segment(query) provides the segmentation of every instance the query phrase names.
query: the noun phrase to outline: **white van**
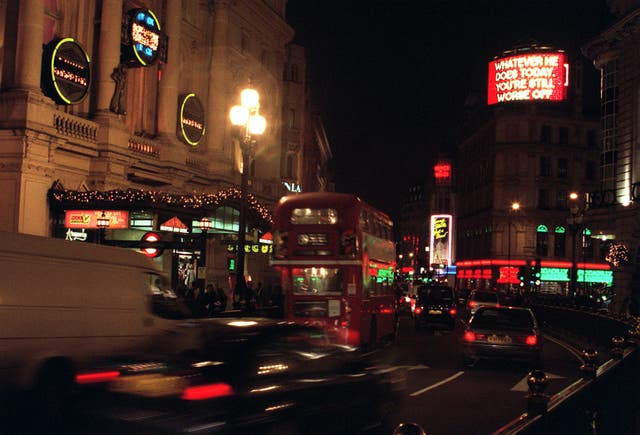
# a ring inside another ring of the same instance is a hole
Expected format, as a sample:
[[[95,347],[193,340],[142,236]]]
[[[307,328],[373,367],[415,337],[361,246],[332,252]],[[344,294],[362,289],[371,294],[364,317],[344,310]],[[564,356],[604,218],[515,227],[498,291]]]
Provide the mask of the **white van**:
[[[36,387],[63,393],[72,386],[76,370],[93,360],[127,351],[139,345],[150,336],[172,328],[175,317],[166,301],[160,304],[153,304],[153,298],[162,297],[158,283],[167,282],[147,257],[132,250],[15,233],[0,232],[0,390],[30,390]],[[160,307],[169,318],[159,317],[153,307]]]

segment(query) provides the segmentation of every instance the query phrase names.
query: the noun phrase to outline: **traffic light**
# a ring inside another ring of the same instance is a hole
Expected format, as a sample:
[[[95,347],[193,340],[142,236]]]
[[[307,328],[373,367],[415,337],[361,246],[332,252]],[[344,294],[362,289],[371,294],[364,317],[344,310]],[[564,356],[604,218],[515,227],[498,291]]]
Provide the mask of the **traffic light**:
[[[227,257],[227,267],[228,271],[235,271],[235,258],[233,257]]]
[[[143,235],[141,239],[142,245],[141,250],[146,256],[150,258],[154,258],[160,256],[163,252],[163,248],[153,246],[162,240],[159,234],[154,232],[148,232]]]
[[[531,269],[530,267],[531,273],[531,281],[533,285],[539,286],[540,285],[541,275],[541,264],[540,266],[541,260],[537,257],[532,264]]]

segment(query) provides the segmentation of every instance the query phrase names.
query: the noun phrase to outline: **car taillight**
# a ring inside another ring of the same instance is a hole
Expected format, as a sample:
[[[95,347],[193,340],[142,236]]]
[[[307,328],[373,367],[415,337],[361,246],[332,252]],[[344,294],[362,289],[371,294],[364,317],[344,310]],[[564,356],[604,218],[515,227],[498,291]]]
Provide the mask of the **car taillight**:
[[[526,337],[525,342],[528,345],[533,346],[537,345],[537,336],[535,335],[530,335]]]
[[[184,389],[182,394],[181,399],[186,400],[203,400],[227,396],[234,394],[233,388],[229,385],[225,383],[212,383],[214,384],[209,384],[193,386],[188,387]]]
[[[114,380],[120,376],[120,371],[102,371],[104,372],[80,373],[75,376],[76,383],[81,384],[86,384],[108,382]]]
[[[469,301],[468,305],[471,309],[472,308],[476,306],[476,302],[474,301]]]
[[[463,341],[472,342],[476,340],[476,334],[471,331],[465,331],[463,338],[465,340]]]
[[[452,316],[456,315],[457,311],[455,308],[453,308],[449,310],[449,314]]]
[[[422,307],[418,306],[416,306],[414,312],[419,315],[420,314],[421,314],[423,310]]]

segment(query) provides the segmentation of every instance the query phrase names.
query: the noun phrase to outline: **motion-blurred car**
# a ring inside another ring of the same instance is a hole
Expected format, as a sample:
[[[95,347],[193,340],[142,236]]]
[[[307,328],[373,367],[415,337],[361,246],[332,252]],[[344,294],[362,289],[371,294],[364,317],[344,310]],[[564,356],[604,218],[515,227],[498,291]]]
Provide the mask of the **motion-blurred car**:
[[[500,302],[498,293],[493,291],[472,290],[467,301],[467,306],[469,310],[470,315],[472,315],[481,307],[500,307]]]
[[[471,366],[481,359],[505,359],[513,361],[526,361],[531,363],[535,366],[539,366],[541,359],[541,338],[534,313],[529,308],[513,307],[480,307],[470,319],[463,334],[461,344],[463,365]]]
[[[416,305],[414,311],[414,320],[415,328],[418,329],[423,326],[443,325],[452,331],[455,326],[455,322],[457,311],[454,291],[451,287],[439,285],[423,285],[417,288],[417,294]]]
[[[185,322],[180,331],[169,335],[155,344],[145,360],[132,359],[106,365],[97,370],[79,374],[77,379],[79,386],[100,385],[95,391],[85,391],[87,399],[83,401],[83,409],[95,421],[104,421],[129,433],[319,433],[358,432],[366,427],[382,424],[387,413],[396,406],[404,387],[403,376],[395,371],[371,368],[355,348],[338,344],[321,329],[285,322],[244,318],[240,319],[211,319]],[[179,357],[172,357],[176,348],[181,350]]]

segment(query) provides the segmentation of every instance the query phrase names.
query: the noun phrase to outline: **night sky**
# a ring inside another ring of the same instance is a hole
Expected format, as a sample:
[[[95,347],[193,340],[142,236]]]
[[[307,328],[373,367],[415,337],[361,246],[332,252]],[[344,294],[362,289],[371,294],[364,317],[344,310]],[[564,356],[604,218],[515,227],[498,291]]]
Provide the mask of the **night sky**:
[[[309,86],[320,109],[333,153],[332,167],[337,191],[354,193],[373,205],[387,212],[395,219],[399,216],[399,207],[410,185],[426,180],[431,171],[432,158],[440,151],[455,151],[466,101],[486,102],[487,63],[494,57],[518,44],[533,40],[541,44],[576,52],[582,44],[598,34],[611,20],[604,0],[478,0],[458,1],[436,0],[288,0],[287,20],[296,31],[295,41],[306,47]],[[593,68],[591,94],[597,102],[598,91],[597,74]]]

